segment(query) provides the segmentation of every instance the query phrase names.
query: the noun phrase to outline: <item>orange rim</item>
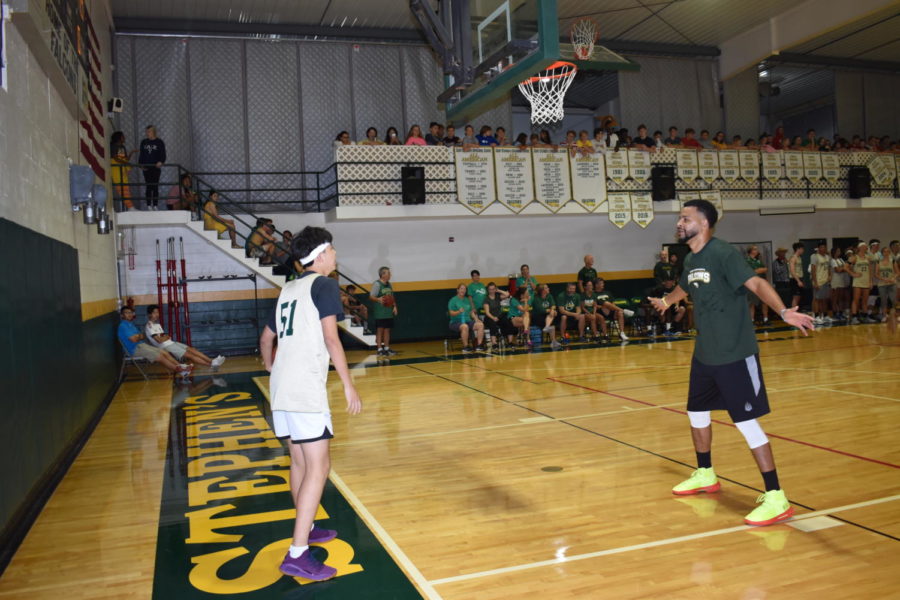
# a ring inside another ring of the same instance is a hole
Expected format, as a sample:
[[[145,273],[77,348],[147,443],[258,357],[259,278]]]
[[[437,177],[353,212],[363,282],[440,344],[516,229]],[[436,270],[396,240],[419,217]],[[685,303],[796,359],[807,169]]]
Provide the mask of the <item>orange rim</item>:
[[[535,83],[543,80],[552,79],[557,79],[574,76],[577,71],[577,66],[572,63],[564,61],[557,61],[546,68],[545,72],[567,67],[571,70],[560,73],[537,75],[522,81],[522,83]]]

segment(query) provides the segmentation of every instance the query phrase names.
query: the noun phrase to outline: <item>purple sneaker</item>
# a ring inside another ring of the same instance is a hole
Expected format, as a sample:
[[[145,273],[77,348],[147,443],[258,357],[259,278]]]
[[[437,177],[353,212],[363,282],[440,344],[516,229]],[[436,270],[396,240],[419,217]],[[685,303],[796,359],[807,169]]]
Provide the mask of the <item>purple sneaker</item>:
[[[305,578],[315,581],[323,581],[334,577],[338,570],[322,563],[312,556],[311,552],[307,549],[298,558],[291,558],[289,552],[280,566],[280,571],[286,575]]]
[[[337,534],[337,530],[323,529],[315,527],[310,531],[308,538],[308,544],[324,543],[336,538]]]

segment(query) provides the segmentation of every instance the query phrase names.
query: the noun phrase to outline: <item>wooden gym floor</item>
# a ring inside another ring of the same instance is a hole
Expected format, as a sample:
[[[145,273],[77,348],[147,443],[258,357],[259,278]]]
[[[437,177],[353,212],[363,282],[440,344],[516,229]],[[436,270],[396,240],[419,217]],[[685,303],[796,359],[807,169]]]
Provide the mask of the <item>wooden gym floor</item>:
[[[721,493],[691,497],[673,497],[670,487],[691,473],[694,458],[686,416],[683,413],[693,341],[684,340],[496,356],[445,355],[441,342],[399,345],[396,359],[379,362],[365,352],[349,352],[353,375],[365,405],[361,416],[349,417],[344,412],[339,379],[330,382],[336,437],[332,446],[332,490],[323,498],[323,511],[334,513],[339,502],[359,525],[339,525],[354,566],[331,582],[299,585],[274,571],[290,536],[289,511],[270,518],[275,551],[259,553],[260,565],[211,572],[219,591],[196,573],[204,559],[183,549],[200,535],[184,514],[192,508],[194,488],[176,456],[192,443],[178,415],[194,399],[244,389],[251,407],[265,404],[267,377],[255,357],[231,358],[221,370],[224,383],[200,375],[183,391],[168,380],[132,378],[123,384],[104,418],[0,579],[0,598],[897,598],[900,581],[900,333],[892,335],[884,325],[824,328],[808,338],[778,328],[759,334],[763,370],[773,412],[760,420],[773,445],[783,487],[798,511],[794,521],[764,528],[742,526],[742,517],[751,510],[761,487],[761,478],[739,432],[715,412],[713,462],[723,483]],[[376,550],[391,564],[379,570]],[[210,544],[205,558],[226,546]],[[326,548],[330,560],[339,554],[337,546]]]

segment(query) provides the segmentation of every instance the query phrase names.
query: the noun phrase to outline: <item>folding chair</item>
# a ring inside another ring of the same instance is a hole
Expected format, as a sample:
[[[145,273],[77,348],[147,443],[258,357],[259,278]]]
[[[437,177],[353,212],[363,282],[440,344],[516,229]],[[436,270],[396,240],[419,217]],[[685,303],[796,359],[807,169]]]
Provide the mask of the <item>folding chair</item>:
[[[146,382],[150,379],[147,374],[141,366],[141,363],[150,365],[150,361],[144,358],[131,355],[128,351],[121,339],[120,339],[118,340],[123,351],[123,359],[120,371],[119,380],[120,384],[124,379],[126,366],[130,364],[134,365],[142,375]]]

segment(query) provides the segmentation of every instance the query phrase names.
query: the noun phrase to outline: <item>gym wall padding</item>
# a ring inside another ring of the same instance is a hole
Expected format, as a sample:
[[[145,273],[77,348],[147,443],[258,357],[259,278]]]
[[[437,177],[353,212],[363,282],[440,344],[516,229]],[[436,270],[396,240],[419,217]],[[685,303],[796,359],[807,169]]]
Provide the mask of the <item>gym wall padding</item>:
[[[118,366],[114,335],[118,318],[114,312],[86,321],[82,321],[78,251],[72,247],[4,219],[0,219],[0,252],[5,258],[0,264],[0,403],[3,417],[0,422],[0,554],[6,555],[10,545],[16,542],[30,510],[41,503],[55,477],[116,385]]]

